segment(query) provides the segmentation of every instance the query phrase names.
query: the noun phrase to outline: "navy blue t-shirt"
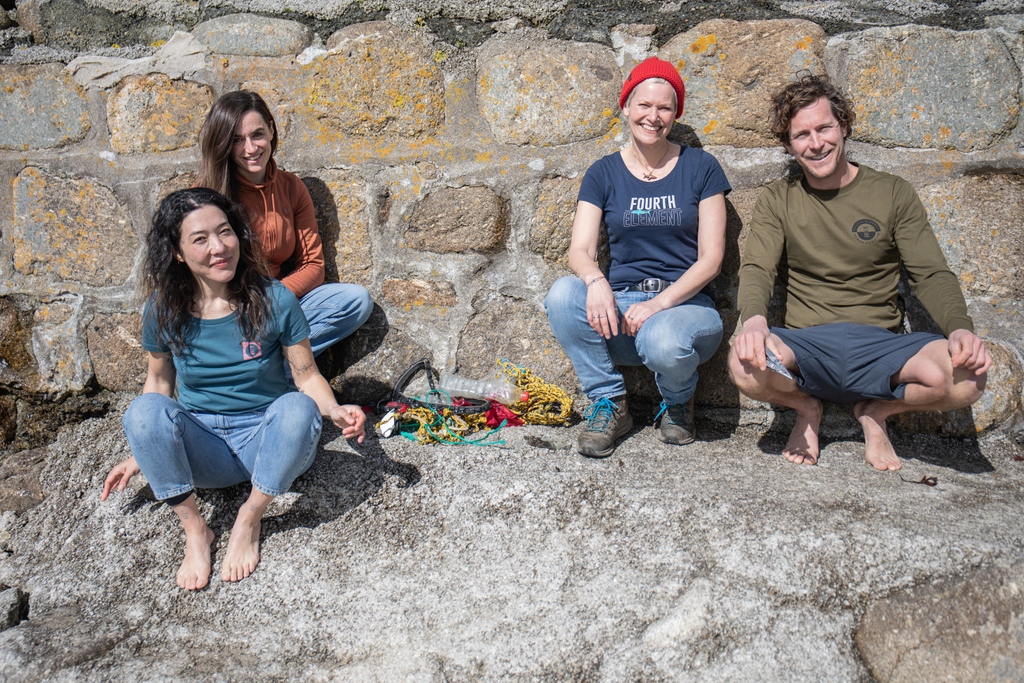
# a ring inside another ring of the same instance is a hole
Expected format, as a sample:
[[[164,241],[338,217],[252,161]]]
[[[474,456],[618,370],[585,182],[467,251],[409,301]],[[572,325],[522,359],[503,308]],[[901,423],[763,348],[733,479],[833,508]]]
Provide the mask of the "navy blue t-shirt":
[[[603,157],[589,168],[582,182],[578,199],[603,209],[604,222],[607,227],[611,259],[608,280],[614,291],[649,278],[658,278],[675,282],[696,262],[698,253],[698,206],[700,201],[721,192],[729,193],[731,187],[717,160],[704,150],[684,146],[673,170],[664,178],[651,182],[642,181],[631,175],[619,152]]]
[[[236,312],[218,319],[192,319],[197,328],[190,340],[188,352],[173,355],[178,402],[192,412],[234,414],[263,410],[279,397],[293,389],[284,369],[283,346],[293,346],[309,336],[309,326],[295,296],[281,283],[275,280],[268,285],[271,314],[265,339],[245,340],[238,324]],[[143,349],[155,353],[170,353],[170,347],[161,340],[157,330],[156,317],[148,303],[143,312]]]

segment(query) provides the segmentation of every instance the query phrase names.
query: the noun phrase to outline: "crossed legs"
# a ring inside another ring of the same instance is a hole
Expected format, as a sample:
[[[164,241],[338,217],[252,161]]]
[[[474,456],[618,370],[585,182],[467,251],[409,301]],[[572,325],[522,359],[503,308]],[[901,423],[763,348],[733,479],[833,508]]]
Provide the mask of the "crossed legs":
[[[891,379],[891,385],[906,384],[903,398],[895,400],[868,399],[855,404],[854,413],[865,433],[865,460],[878,470],[897,470],[902,466],[887,435],[886,420],[893,415],[914,411],[949,411],[969,406],[978,400],[985,388],[986,374],[953,367],[946,340],[937,340],[927,344],[904,365]],[[792,462],[800,464],[816,464],[819,454],[818,432],[823,408],[819,399],[802,392],[795,381],[769,370],[761,371],[757,366],[739,360],[734,348],[730,353],[729,368],[731,379],[742,392],[750,398],[791,408],[796,411],[796,422],[782,454]],[[797,367],[794,352],[773,333],[773,342],[781,352],[780,361],[795,374]]]

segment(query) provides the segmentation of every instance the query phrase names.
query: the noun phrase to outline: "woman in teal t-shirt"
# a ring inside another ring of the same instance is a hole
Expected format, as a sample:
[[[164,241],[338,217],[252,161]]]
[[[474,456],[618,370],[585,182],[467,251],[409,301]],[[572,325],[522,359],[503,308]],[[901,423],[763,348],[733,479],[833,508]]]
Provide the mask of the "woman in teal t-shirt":
[[[317,370],[308,338],[310,330],[296,299],[283,285],[264,276],[244,210],[223,195],[203,187],[172,193],[159,204],[149,235],[144,277],[147,302],[144,312],[143,347],[148,353],[148,376],[142,393],[127,410],[122,421],[133,456],[114,467],[105,480],[101,501],[113,490],[123,490],[134,475],[142,471],[157,498],[168,503],[183,525],[186,537],[185,557],[177,574],[177,585],[190,591],[206,586],[211,572],[211,544],[214,537],[198,510],[194,488],[222,488],[249,480],[253,491],[238,512],[223,560],[222,581],[237,581],[251,575],[259,561],[260,520],[271,500],[284,492],[313,463],[321,429],[321,415],[329,417],[348,437],[363,441],[365,416],[357,406],[338,405],[330,387]],[[284,371],[286,360],[298,391],[293,391]]]

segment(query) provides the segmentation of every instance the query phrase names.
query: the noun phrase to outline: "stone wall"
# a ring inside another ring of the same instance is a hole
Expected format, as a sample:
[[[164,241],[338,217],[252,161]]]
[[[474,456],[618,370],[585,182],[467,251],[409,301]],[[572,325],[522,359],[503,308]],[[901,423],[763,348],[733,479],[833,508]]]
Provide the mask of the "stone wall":
[[[21,24],[0,34],[49,45],[10,49],[0,65],[0,413],[0,439],[17,432],[15,402],[33,397],[63,398],[108,390],[137,391],[144,375],[136,291],[148,219],[161,196],[194,181],[197,133],[211,102],[237,87],[258,90],[273,108],[283,138],[276,158],[303,179],[313,195],[328,257],[328,278],[365,284],[378,304],[369,324],[332,354],[333,384],[346,401],[376,401],[406,366],[424,355],[437,367],[483,376],[504,356],[565,387],[578,388],[572,368],[548,330],[542,302],[549,285],[563,273],[576,192],[585,168],[627,141],[616,100],[623,78],[635,63],[654,53],[677,64],[687,84],[686,110],[673,134],[716,155],[735,189],[729,197],[729,250],[716,295],[729,332],[736,326],[736,272],[751,210],[761,186],[791,171],[790,161],[766,129],[766,95],[799,71],[827,72],[849,91],[859,118],[848,150],[856,161],[906,177],[918,188],[949,261],[962,284],[980,333],[992,343],[997,361],[987,394],[972,412],[941,419],[917,418],[913,426],[963,434],[1001,424],[1022,407],[1022,181],[1021,68],[1024,63],[1024,14],[988,17],[985,28],[966,30],[908,24],[826,34],[835,24],[798,19],[704,20],[669,36],[648,24],[624,24],[584,42],[566,40],[514,18],[461,14],[478,37],[480,21],[496,17],[482,43],[466,44],[407,9],[321,35],[317,31],[344,14],[331,3],[297,3],[301,21],[251,14],[224,15],[201,23],[189,3],[136,4],[91,0],[70,13],[67,1],[28,0],[10,14]],[[768,424],[770,412],[739,397],[725,376],[724,349],[702,371],[698,400],[705,414],[729,425]],[[118,38],[102,32],[114,26],[128,41],[159,37],[152,46],[97,49]],[[640,372],[628,375],[637,395],[654,399],[653,381]],[[911,322],[927,327],[910,300]],[[517,15],[537,21],[527,3]]]

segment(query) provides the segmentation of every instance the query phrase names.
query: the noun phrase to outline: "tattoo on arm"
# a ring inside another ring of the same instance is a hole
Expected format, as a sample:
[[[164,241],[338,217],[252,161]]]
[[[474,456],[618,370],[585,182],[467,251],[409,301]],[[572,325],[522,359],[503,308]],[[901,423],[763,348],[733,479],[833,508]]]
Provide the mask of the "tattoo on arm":
[[[295,375],[304,377],[308,375],[313,368],[315,367],[315,363],[306,363],[306,364],[298,366],[294,368],[293,373]]]

